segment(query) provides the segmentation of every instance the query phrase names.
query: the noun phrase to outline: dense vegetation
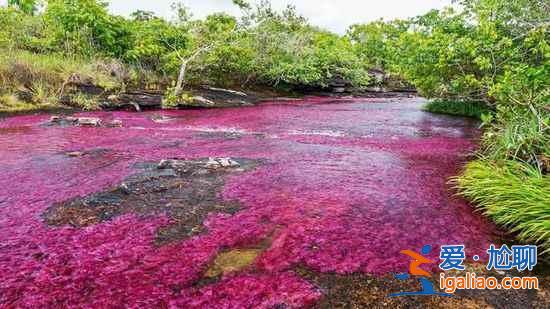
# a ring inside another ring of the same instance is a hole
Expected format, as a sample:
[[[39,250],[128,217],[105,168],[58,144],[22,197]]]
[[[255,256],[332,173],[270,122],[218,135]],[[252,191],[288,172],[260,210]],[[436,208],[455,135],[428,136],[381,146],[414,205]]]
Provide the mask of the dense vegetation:
[[[543,0],[504,1],[500,0],[463,0],[459,8],[436,11],[405,21],[382,22],[353,26],[349,33],[364,60],[402,77],[414,85],[423,96],[437,100],[425,107],[430,111],[473,116],[481,119],[485,128],[478,160],[467,165],[463,173],[454,181],[461,194],[471,200],[498,223],[518,233],[522,240],[542,243],[547,253],[550,249],[550,182],[548,174],[550,161],[550,3]]]
[[[233,1],[242,9],[243,17],[237,18],[224,14],[213,14],[201,20],[194,19],[184,6],[174,5],[177,17],[172,20],[162,19],[149,12],[137,11],[129,19],[109,14],[105,2],[94,0],[48,0],[39,11],[35,0],[9,1],[10,7],[0,9],[0,96],[0,110],[18,110],[56,105],[65,93],[65,86],[71,81],[91,82],[110,92],[122,91],[128,88],[155,88],[167,90],[169,99],[183,99],[186,85],[207,84],[234,87],[243,87],[259,85],[286,88],[326,87],[334,78],[343,78],[359,89],[373,83],[368,71],[374,69],[412,84],[425,97],[436,100],[426,108],[431,111],[480,117],[485,128],[478,160],[469,164],[455,182],[461,193],[472,200],[497,222],[510,227],[525,240],[541,242],[550,251],[550,193],[548,175],[550,156],[550,4],[544,0],[462,0],[453,8],[437,11],[406,20],[382,21],[353,25],[343,37],[312,26],[291,7],[281,12],[273,10],[267,1],[254,6],[244,1]],[[84,108],[95,108],[95,100],[78,93],[70,97],[70,102]]]
[[[550,251],[550,180],[548,174],[550,167],[550,3],[543,0],[504,1],[500,0],[463,0],[459,8],[436,11],[405,21],[382,22],[353,26],[349,33],[364,60],[404,78],[415,86],[422,95],[436,100],[427,105],[426,110],[481,118],[485,128],[478,160],[470,163],[454,181],[461,194],[471,200],[498,223],[515,231],[522,240],[541,243],[546,251]]]
[[[58,98],[53,95],[68,78],[90,79],[95,83],[98,79],[109,84],[109,90],[122,90],[127,87],[164,89],[171,86],[180,94],[185,85],[202,84],[241,87],[249,85],[265,85],[283,88],[304,87],[326,87],[332,78],[341,76],[359,88],[369,83],[368,66],[353,51],[350,40],[312,26],[291,7],[281,12],[273,10],[267,1],[254,6],[236,1],[244,13],[240,19],[221,13],[213,14],[202,20],[193,19],[189,11],[182,5],[173,5],[177,15],[172,21],[154,16],[151,12],[137,11],[129,18],[110,15],[105,2],[93,0],[48,0],[41,14],[35,15],[28,7],[28,1],[13,1],[11,7],[0,9],[0,23],[5,26],[0,31],[0,51],[3,56],[0,65],[0,75],[9,77],[3,80],[4,101],[16,101],[15,97],[9,95],[27,89],[36,104],[45,104],[47,97]],[[96,72],[81,71],[74,67],[60,67],[67,59],[72,62],[92,63]],[[42,77],[43,68],[51,73],[45,81]],[[47,96],[41,95],[47,83],[49,87]],[[113,76],[111,80],[104,80],[104,73]]]

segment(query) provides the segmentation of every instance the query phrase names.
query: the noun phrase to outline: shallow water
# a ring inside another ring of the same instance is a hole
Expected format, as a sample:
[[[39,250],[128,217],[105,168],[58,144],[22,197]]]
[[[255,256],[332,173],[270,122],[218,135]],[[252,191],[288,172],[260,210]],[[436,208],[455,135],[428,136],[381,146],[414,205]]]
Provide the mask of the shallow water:
[[[404,249],[420,250],[423,245],[466,244],[468,257],[482,255],[492,239],[495,229],[449,190],[448,177],[456,174],[465,155],[475,149],[476,123],[470,120],[430,114],[420,110],[422,99],[349,99],[307,98],[300,101],[269,102],[255,107],[206,110],[81,113],[108,121],[118,119],[124,123],[122,128],[44,127],[50,115],[19,116],[0,120],[0,304],[32,307],[59,306],[115,307],[124,304],[143,307],[162,306],[234,307],[239,306],[270,307],[282,304],[301,307],[321,298],[321,291],[294,273],[295,267],[304,266],[316,271],[341,273],[362,272],[378,275],[406,270],[409,261],[398,252]],[[191,159],[205,157],[225,157],[262,159],[263,164],[253,170],[226,180],[222,198],[240,202],[242,210],[233,215],[212,213],[205,222],[209,232],[160,247],[153,244],[156,231],[171,222],[167,216],[128,214],[84,228],[46,226],[42,213],[53,204],[114,187],[134,171],[134,163],[171,158]],[[216,282],[195,286],[217,254],[225,250],[251,247],[267,240],[270,245],[256,259],[254,268],[225,276]],[[74,151],[90,151],[91,155],[71,157],[65,154]]]

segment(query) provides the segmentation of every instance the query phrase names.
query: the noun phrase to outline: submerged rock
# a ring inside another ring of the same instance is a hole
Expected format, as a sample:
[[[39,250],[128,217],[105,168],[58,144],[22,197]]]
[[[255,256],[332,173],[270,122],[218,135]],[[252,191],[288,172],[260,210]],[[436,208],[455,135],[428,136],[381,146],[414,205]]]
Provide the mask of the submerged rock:
[[[77,125],[82,126],[93,126],[97,127],[101,126],[102,121],[98,118],[88,117],[78,117],[80,118],[76,118],[76,121]]]
[[[123,125],[121,120],[116,119],[112,121],[107,124],[108,127],[122,127]]]
[[[239,162],[234,159],[230,158],[208,158],[208,160],[199,160],[193,161],[173,159],[169,159],[161,160],[157,167],[159,169],[174,169],[182,171],[188,170],[192,168],[197,169],[208,169],[213,170],[223,168],[234,168],[242,166]]]
[[[205,277],[210,278],[217,277],[221,275],[225,275],[229,273],[241,271],[245,268],[250,266],[261,252],[261,249],[235,249],[230,251],[221,253],[217,256],[210,268],[205,272]]]
[[[68,126],[78,126],[99,127],[103,126],[108,127],[122,127],[122,121],[117,119],[111,121],[104,124],[101,119],[93,117],[84,117],[62,116],[52,116],[47,124],[49,125]]]
[[[254,168],[259,164],[259,160],[239,159],[239,163],[231,158],[186,160],[170,159],[154,162],[141,163],[136,165],[136,173],[128,177],[117,186],[85,197],[80,197],[64,202],[53,205],[42,214],[46,224],[57,226],[70,225],[74,227],[83,227],[114,219],[119,216],[131,213],[144,215],[163,213],[172,219],[172,224],[162,227],[157,230],[156,242],[160,244],[182,239],[189,237],[204,231],[203,221],[207,218],[210,213],[225,213],[230,215],[236,213],[240,208],[239,203],[224,200],[220,197],[226,175],[243,172]],[[208,167],[214,162],[219,167],[213,168]],[[85,154],[75,152],[75,156]],[[241,168],[230,168],[237,166]]]
[[[240,165],[238,162],[230,158],[209,158],[209,159],[206,165],[207,168],[215,169],[219,168],[234,167],[239,167]]]
[[[84,155],[84,153],[83,152],[75,151],[74,152],[70,152],[66,153],[67,156],[72,157],[79,157]]]
[[[162,115],[153,115],[155,116],[151,117],[151,120],[156,123],[166,123],[174,120],[175,118],[170,117]]]
[[[73,126],[91,126],[98,127],[102,125],[102,121],[98,118],[90,117],[83,117],[61,116],[51,116],[49,123],[50,125]]]

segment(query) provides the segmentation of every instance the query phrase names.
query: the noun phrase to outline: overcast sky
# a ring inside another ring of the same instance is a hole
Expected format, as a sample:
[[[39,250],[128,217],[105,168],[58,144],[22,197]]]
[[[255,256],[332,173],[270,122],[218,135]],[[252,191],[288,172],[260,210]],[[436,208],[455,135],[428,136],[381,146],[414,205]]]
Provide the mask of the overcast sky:
[[[438,9],[450,4],[452,0],[271,0],[275,8],[282,9],[288,4],[293,4],[301,14],[305,16],[314,24],[336,32],[343,33],[348,26],[355,23],[361,23],[375,20],[380,18],[389,19],[410,17],[425,13],[434,8]],[[110,0],[110,9],[114,13],[126,16],[138,9],[152,11],[163,17],[171,17],[173,13],[170,6],[175,0]],[[195,17],[203,17],[211,13],[224,11],[236,15],[240,11],[233,5],[231,0],[181,0],[184,4],[190,8]],[[0,0],[0,4],[4,5],[8,0]]]

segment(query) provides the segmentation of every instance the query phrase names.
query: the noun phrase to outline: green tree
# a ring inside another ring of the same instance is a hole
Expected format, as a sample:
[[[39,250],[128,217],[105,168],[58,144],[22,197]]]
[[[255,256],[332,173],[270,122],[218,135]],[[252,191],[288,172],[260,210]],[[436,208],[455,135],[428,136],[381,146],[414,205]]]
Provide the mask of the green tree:
[[[90,0],[49,0],[44,17],[47,25],[52,36],[52,44],[58,46],[62,46],[62,50],[68,53],[74,53],[87,55],[91,55],[96,52],[115,57],[119,57],[123,55],[128,48],[129,40],[129,34],[128,23],[124,18],[110,15],[107,10],[107,3],[102,1]]]

